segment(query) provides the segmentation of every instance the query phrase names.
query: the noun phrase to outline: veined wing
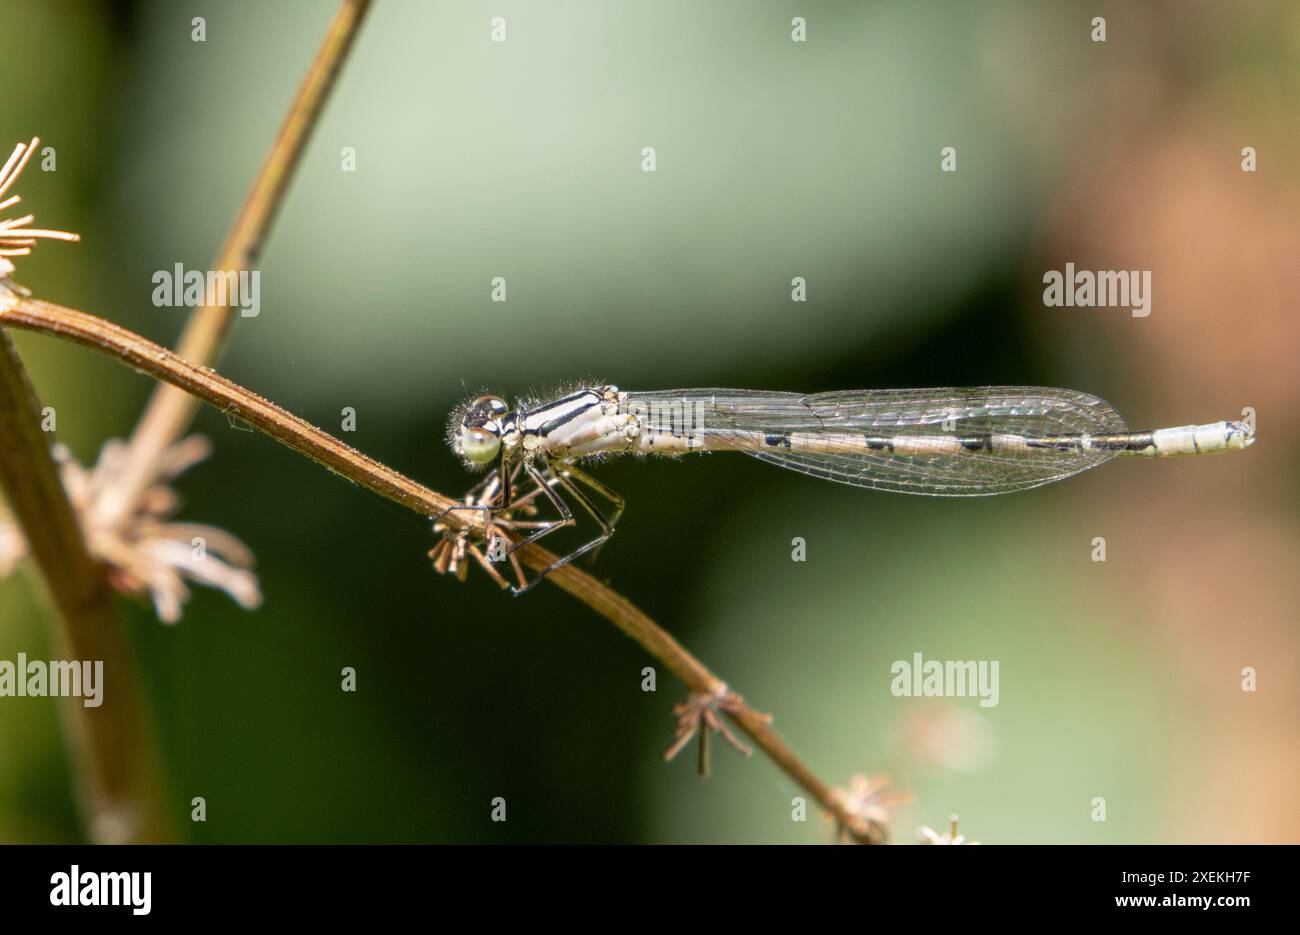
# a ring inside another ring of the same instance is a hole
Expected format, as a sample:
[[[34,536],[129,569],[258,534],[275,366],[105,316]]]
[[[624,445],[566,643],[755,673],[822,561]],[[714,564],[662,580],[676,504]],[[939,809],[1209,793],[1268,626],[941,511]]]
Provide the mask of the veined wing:
[[[641,430],[689,433],[700,450],[737,450],[788,469],[855,486],[931,496],[979,496],[1019,491],[1059,480],[1107,461],[1117,452],[1078,444],[1082,436],[1116,436],[1128,431],[1123,419],[1108,403],[1090,394],[1036,386],[843,391],[810,395],[721,389],[679,390],[629,394],[629,402],[650,413]],[[655,412],[682,413],[677,428],[656,426]]]

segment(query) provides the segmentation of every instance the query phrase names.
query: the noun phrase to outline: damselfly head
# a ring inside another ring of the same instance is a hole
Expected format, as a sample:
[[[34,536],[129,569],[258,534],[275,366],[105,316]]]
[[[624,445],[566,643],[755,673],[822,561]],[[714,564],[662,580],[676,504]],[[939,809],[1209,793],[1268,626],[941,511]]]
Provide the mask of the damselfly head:
[[[501,419],[509,413],[509,407],[500,397],[485,395],[470,401],[453,413],[448,427],[448,441],[454,452],[461,457],[471,469],[485,466],[495,459],[500,449],[502,430]]]

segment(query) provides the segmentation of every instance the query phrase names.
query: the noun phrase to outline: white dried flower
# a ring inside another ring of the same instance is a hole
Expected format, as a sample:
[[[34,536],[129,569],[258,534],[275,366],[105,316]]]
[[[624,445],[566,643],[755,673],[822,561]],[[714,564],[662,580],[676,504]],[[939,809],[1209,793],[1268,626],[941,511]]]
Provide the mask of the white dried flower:
[[[220,529],[207,525],[170,521],[180,503],[173,489],[165,483],[208,456],[211,444],[202,436],[191,436],[165,452],[155,474],[159,481],[145,491],[131,511],[111,509],[127,460],[127,445],[116,438],[105,443],[96,466],[90,471],[75,461],[62,446],[56,446],[55,456],[60,465],[61,478],[81,525],[90,553],[109,567],[109,579],[115,588],[126,593],[148,593],[162,622],[177,623],[190,592],[186,580],[223,590],[244,609],[256,609],[262,599],[256,575],[251,571],[254,556],[240,540]],[[0,576],[8,572],[26,553],[26,543],[17,527],[0,521]]]
[[[832,793],[846,812],[866,826],[873,826],[882,832],[888,825],[893,807],[911,801],[913,795],[903,791],[885,792],[890,782],[886,777],[879,775],[856,774],[851,776],[847,786],[833,788]],[[854,834],[852,830],[837,823],[837,836],[842,842],[855,837],[860,840],[861,833]]]
[[[948,831],[941,834],[927,826],[923,826],[919,830],[921,844],[934,845],[980,845],[979,841],[968,841],[965,836],[958,833],[958,816],[953,815],[950,820],[950,827]]]

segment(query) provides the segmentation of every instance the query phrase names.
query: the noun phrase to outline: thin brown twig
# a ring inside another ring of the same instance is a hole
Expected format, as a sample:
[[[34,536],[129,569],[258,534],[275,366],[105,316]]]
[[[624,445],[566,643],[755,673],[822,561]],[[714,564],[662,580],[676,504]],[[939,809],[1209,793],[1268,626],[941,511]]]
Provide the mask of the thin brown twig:
[[[436,516],[457,502],[420,484],[365,455],[273,403],[206,368],[194,364],[132,332],[86,313],[26,297],[0,313],[0,324],[50,334],[113,355],[142,373],[167,383],[266,434],[364,488],[425,516]],[[729,696],[729,703],[721,708],[780,768],[806,790],[842,826],[863,842],[878,843],[884,840],[884,828],[854,813],[832,787],[823,782],[770,726],[770,719],[728,692],[726,684],[627,599],[574,566],[566,564],[546,578],[606,618],[670,670],[695,694]],[[556,556],[534,544],[519,551],[525,563],[536,571],[551,565]],[[481,513],[452,513],[443,519],[457,529],[482,525]]]
[[[216,272],[250,271],[256,263],[301,156],[370,5],[370,0],[344,0],[331,24],[213,265]],[[101,507],[107,518],[124,516],[154,480],[154,473],[163,453],[179,439],[194,416],[198,404],[192,396],[166,384],[158,387],[132,433],[125,471],[111,493],[112,499]],[[235,305],[206,305],[192,312],[176,349],[182,358],[203,365],[216,363],[225,346],[237,312]]]
[[[100,843],[157,842],[172,838],[163,801],[163,783],[152,730],[137,691],[132,657],[103,570],[89,552],[76,515],[62,485],[50,449],[49,437],[42,431],[40,404],[7,332],[0,327],[0,484],[56,605],[62,625],[56,632],[57,651],[64,659],[102,663],[105,682],[100,684],[100,704],[88,708],[81,697],[62,698],[61,712],[77,777],[78,797],[90,839]]]

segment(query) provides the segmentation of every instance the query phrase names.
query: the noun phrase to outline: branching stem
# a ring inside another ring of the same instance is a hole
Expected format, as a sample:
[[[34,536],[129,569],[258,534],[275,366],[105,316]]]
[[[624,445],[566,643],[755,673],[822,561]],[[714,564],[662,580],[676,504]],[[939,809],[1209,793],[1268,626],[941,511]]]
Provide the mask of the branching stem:
[[[308,139],[322,111],[370,5],[370,0],[345,0],[335,16],[214,263],[214,271],[247,271],[255,266]],[[127,465],[120,483],[115,485],[113,502],[100,506],[106,517],[124,516],[154,479],[154,471],[164,452],[180,439],[192,419],[198,403],[192,395],[168,385],[160,385],[151,398],[130,439]],[[213,364],[220,358],[238,310],[232,305],[206,305],[193,311],[181,336],[177,350],[184,359],[200,364]]]
[[[57,608],[56,652],[69,661],[101,662],[104,676],[98,707],[86,707],[80,697],[61,698],[61,710],[78,788],[78,797],[90,840],[107,843],[166,841],[170,835],[152,727],[138,696],[132,656],[102,569],[89,553],[76,514],[64,491],[50,448],[50,437],[42,429],[40,404],[7,332],[0,326],[0,485]]]
[[[0,325],[52,334],[111,355],[147,375],[168,384],[244,422],[355,483],[424,516],[435,516],[453,505],[454,501],[387,467],[255,393],[136,334],[90,314],[33,299],[20,299],[11,309],[0,311]],[[571,564],[550,573],[547,580],[578,599],[624,632],[667,668],[693,692],[706,695],[726,693],[726,685],[667,632],[624,597]],[[860,841],[883,842],[884,829],[852,813],[837,794],[812,771],[770,726],[770,718],[738,700],[722,709],[762,750]],[[534,544],[517,552],[534,571],[545,568],[556,559],[552,553]],[[479,511],[450,512],[443,520],[458,529],[483,523]]]

